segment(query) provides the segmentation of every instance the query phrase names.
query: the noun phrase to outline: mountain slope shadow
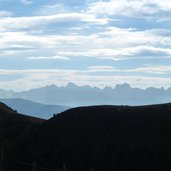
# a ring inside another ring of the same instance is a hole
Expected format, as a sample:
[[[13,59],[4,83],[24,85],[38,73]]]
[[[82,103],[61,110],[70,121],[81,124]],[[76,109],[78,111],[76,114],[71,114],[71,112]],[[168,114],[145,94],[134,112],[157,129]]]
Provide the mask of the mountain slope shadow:
[[[35,131],[28,134],[28,136],[20,142],[19,146],[15,148],[15,153],[11,154],[11,158],[14,154],[16,160],[23,160],[28,163],[37,162],[38,165],[50,168],[59,168],[65,163],[67,167],[77,171],[86,171],[92,169],[99,171],[109,171],[113,170],[120,171],[130,170],[141,171],[165,170],[166,171],[171,169],[171,104],[166,104],[162,105],[146,106],[139,107],[117,106],[102,106],[82,107],[68,110],[45,122]],[[20,170],[24,169],[19,165],[15,164],[15,160],[13,160],[12,166]]]

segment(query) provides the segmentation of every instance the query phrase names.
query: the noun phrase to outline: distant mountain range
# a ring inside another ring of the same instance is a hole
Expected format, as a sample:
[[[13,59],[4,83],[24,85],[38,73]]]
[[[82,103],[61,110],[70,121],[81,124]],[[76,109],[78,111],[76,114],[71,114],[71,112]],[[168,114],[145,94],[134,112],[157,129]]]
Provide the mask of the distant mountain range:
[[[150,87],[146,89],[134,88],[130,87],[130,85],[125,83],[125,84],[116,85],[116,88],[106,87],[104,89],[100,89],[96,87],[84,86],[78,86],[70,82],[67,86],[63,87],[59,87],[55,85],[52,85],[44,87],[33,89],[27,91],[17,92],[0,89],[0,98],[18,98],[32,101],[45,104],[52,105],[58,105],[75,107],[79,106],[90,105],[102,105],[106,104],[111,105],[144,105],[162,103],[166,103],[171,101],[171,87],[167,89]]]
[[[38,117],[42,118],[47,119],[51,118],[53,115],[54,114],[60,113],[70,108],[66,106],[52,105],[46,105],[39,103],[33,102],[28,100],[20,99],[0,99],[0,102],[2,102],[4,103],[10,107],[14,110],[18,111],[17,112],[25,114],[35,116],[33,117]]]

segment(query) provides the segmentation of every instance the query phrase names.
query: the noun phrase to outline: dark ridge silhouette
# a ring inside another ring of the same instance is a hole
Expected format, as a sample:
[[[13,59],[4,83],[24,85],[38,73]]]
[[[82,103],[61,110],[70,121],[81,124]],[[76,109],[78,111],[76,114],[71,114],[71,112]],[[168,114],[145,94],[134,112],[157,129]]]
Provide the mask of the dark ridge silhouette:
[[[68,110],[58,115],[43,123],[35,130],[27,134],[13,149],[8,157],[8,170],[12,168],[18,171],[30,170],[30,168],[16,163],[16,161],[24,161],[29,163],[36,162],[38,165],[50,168],[59,168],[64,164],[74,171],[90,171],[90,168],[94,168],[94,171],[109,171],[113,170],[118,171],[157,171],[155,170],[168,171],[171,169],[171,104],[165,104],[161,105],[156,105],[136,107],[124,106],[101,106],[81,107]]]
[[[0,102],[0,132],[1,136],[3,133],[4,135],[9,137],[10,139],[12,138],[16,139],[15,138],[27,129],[32,125],[35,124],[39,124],[45,121],[44,119],[36,118],[37,117],[32,117],[22,114],[17,113],[17,111],[12,109],[3,103]]]
[[[13,145],[14,147],[19,141],[30,132],[33,127],[36,127],[46,120],[44,120],[39,118],[32,117],[17,113],[18,112],[14,110],[2,103],[0,103],[0,153],[1,157],[0,164],[1,167],[2,153],[2,147],[5,154],[5,157],[4,157],[6,160],[6,156],[11,150]]]
[[[5,104],[1,102],[0,103],[0,108],[1,114],[3,112],[7,112],[14,113],[15,111],[11,108],[9,107]]]

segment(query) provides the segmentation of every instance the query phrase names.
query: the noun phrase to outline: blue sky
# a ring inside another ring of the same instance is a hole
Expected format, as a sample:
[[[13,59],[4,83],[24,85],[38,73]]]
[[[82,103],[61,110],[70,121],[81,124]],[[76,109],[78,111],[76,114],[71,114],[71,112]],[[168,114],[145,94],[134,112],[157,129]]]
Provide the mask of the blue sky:
[[[11,89],[18,91],[53,84],[60,86],[65,85],[71,81],[79,85],[87,85],[101,87],[109,86],[113,87],[117,84],[127,82],[133,87],[139,87],[143,88],[150,87],[171,87],[171,4],[169,0],[161,1],[163,0],[119,0],[103,0],[99,1],[93,0],[62,0],[0,0],[0,82],[0,88]]]

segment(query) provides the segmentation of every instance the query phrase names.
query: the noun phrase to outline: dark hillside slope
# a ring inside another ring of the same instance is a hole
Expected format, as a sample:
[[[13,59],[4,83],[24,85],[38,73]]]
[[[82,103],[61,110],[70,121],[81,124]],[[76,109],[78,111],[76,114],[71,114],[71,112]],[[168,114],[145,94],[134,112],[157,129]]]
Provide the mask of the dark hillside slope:
[[[27,116],[17,113],[9,107],[2,103],[0,103],[0,153],[1,157],[0,164],[0,169],[1,167],[2,162],[2,158],[4,158],[4,163],[7,163],[6,156],[11,152],[12,148],[12,146],[14,146],[23,138],[27,135],[27,133],[34,129],[35,129],[36,126],[41,124],[41,123],[45,121],[42,119]],[[2,148],[3,150],[4,157],[2,157]]]
[[[5,154],[9,152],[13,144],[17,141],[19,141],[20,138],[25,135],[26,132],[29,132],[33,125],[38,125],[43,122],[45,121],[42,119],[31,117],[16,113],[16,112],[4,104],[2,103],[0,103],[0,149],[3,142],[3,144],[5,143],[4,147],[5,149]]]
[[[9,134],[10,131],[11,133],[12,135],[13,133],[15,137],[15,131],[22,131],[27,128],[27,126],[34,124],[39,124],[45,121],[43,120],[45,119],[35,118],[37,117],[32,117],[21,114],[18,113],[9,107],[4,104],[0,102],[0,131],[1,135],[3,133]],[[9,131],[7,131],[8,129]],[[23,129],[20,129],[21,128]]]
[[[30,133],[27,138],[24,139],[16,149],[18,153],[12,153],[15,154],[15,158],[10,166],[17,169],[18,171],[23,169],[21,166],[16,164],[15,160],[23,160],[26,162],[31,163],[35,161],[41,166],[52,168],[60,167],[65,164],[74,171],[89,171],[91,167],[96,171],[109,171],[113,170],[118,171],[152,171],[156,170],[167,171],[171,170],[171,104],[166,104],[160,105],[138,107],[118,106],[105,106],[83,107],[72,109],[62,113],[42,124],[34,133]],[[30,169],[29,167],[24,170]]]

